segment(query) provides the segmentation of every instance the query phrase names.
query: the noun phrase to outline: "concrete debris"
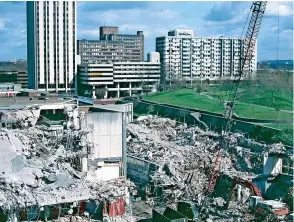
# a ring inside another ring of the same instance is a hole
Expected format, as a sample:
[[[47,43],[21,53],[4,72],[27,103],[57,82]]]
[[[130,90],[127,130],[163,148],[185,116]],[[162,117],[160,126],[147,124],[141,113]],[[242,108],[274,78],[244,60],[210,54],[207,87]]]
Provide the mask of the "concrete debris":
[[[126,195],[126,187],[133,187],[132,183],[122,178],[118,178],[105,182],[97,180],[93,181],[86,180],[86,173],[81,170],[82,165],[81,161],[82,157],[86,157],[91,153],[92,145],[87,139],[88,130],[85,121],[85,113],[79,112],[77,108],[67,106],[64,111],[67,115],[67,119],[65,128],[61,126],[56,127],[39,126],[35,124],[40,111],[39,109],[17,110],[1,111],[0,145],[1,149],[0,176],[0,208],[5,212],[15,211],[33,206],[46,206],[61,203],[68,203],[87,200],[106,200],[110,202],[114,201]],[[55,130],[59,132],[56,134],[52,134]]]
[[[278,143],[270,145],[268,151],[269,153],[280,154],[284,154],[286,153],[286,149],[283,145],[282,143]]]
[[[204,131],[196,126],[188,126],[170,119],[153,116],[140,116],[136,122],[129,123],[127,127],[127,154],[153,162],[161,166],[159,170],[152,175],[150,175],[152,184],[158,187],[164,187],[163,192],[163,203],[169,205],[180,200],[188,200],[200,204],[208,187],[209,177],[211,173],[212,167],[215,162],[219,148],[223,148],[219,141],[220,135],[214,132]],[[232,177],[239,177],[250,181],[260,173],[263,167],[263,153],[273,150],[283,150],[283,144],[265,145],[246,138],[240,133],[225,135],[225,140],[228,144],[228,150],[224,150],[224,153],[219,171]],[[207,209],[207,215],[213,215],[217,218],[227,218],[229,222],[228,218],[242,218],[248,209],[247,198],[230,205],[229,209],[220,212],[216,209],[224,207],[225,201],[220,198],[213,201]],[[150,198],[146,200],[150,205],[155,206],[160,204],[158,199],[154,198]],[[149,196],[152,196],[152,192],[148,192]]]
[[[62,217],[58,219],[54,220],[51,221],[55,222],[90,222],[94,221],[92,219],[80,216],[65,216],[67,217]]]
[[[25,128],[30,127],[35,125],[40,115],[40,111],[39,107],[35,106],[37,107],[32,107],[26,108],[28,107],[24,107],[21,109],[1,109],[0,112],[0,122],[3,127],[12,128]]]
[[[62,217],[56,220],[53,220],[53,222],[92,222],[95,220],[86,217],[78,216],[65,216],[67,217]],[[123,216],[115,218],[114,217],[110,217],[106,216],[107,217],[103,218],[103,222],[136,222],[135,218],[131,216]]]
[[[223,198],[217,197],[219,198],[214,198],[213,202],[214,200],[213,204],[217,207],[224,207],[226,203],[226,202]]]
[[[128,140],[128,154],[152,161],[162,166],[162,169],[151,176],[154,184],[166,185],[171,189],[164,189],[165,201],[171,202],[185,198],[193,199],[204,192],[207,186],[212,165],[216,158],[219,142],[209,137],[212,136],[217,137],[215,132],[206,132],[196,127],[189,127],[185,124],[181,124],[166,118],[160,118],[150,116],[140,117],[137,122],[131,123],[127,125],[128,134],[133,138]],[[238,175],[250,175],[251,162],[245,166],[239,166],[236,160],[238,157],[237,148],[235,154],[231,157],[224,157],[221,166],[221,171],[229,172]],[[230,137],[232,141],[231,144],[237,143],[237,139]],[[236,169],[244,167],[244,172],[239,172]],[[246,168],[247,173],[244,173]]]
[[[134,218],[136,217],[124,215],[120,217],[110,217],[108,216],[103,218],[103,222],[134,222],[138,221]]]
[[[81,173],[73,168],[70,163],[76,147],[65,147],[59,143],[67,144],[63,141],[67,141],[69,134],[66,134],[58,140],[46,136],[46,132],[36,127],[23,130],[18,130],[0,129],[0,138],[1,154],[3,159],[0,163],[0,167],[1,171],[0,178],[1,183],[0,188],[0,203],[2,209],[9,210],[15,207],[26,207],[32,205],[45,205],[54,204],[60,202],[74,201],[78,199],[84,200],[95,197],[100,197],[110,199],[112,195],[115,196],[123,195],[125,191],[124,185],[119,189],[122,184],[115,182],[111,186],[111,182],[107,183],[89,183],[84,180],[84,176],[79,176]],[[73,134],[74,138],[71,144],[81,145],[74,140],[79,139],[78,134]]]

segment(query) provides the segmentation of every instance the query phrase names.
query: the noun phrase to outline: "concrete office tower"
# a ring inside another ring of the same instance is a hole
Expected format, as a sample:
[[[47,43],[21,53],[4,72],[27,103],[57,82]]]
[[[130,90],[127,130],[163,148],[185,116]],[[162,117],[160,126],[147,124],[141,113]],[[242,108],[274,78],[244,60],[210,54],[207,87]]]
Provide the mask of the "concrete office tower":
[[[99,28],[100,32],[100,40],[107,40],[109,35],[112,34],[118,34],[118,27],[107,26],[103,26]]]
[[[160,62],[118,62],[111,64],[82,64],[78,66],[78,91],[79,95],[88,96],[86,97],[92,96],[92,98],[97,98],[101,99],[103,97],[100,95],[95,95],[104,92],[103,98],[117,98],[121,97],[130,96],[134,94],[138,94],[150,92],[156,92],[160,79]]]
[[[240,58],[243,48],[244,39],[238,38],[226,38],[222,37],[218,38],[212,38],[194,37],[194,33],[193,30],[187,30],[178,29],[168,32],[168,36],[158,37],[156,39],[156,51],[160,53],[161,73],[167,81],[177,79],[191,81],[195,79],[206,80],[231,79],[238,74],[240,67]],[[245,72],[247,76],[243,77],[248,77],[249,73],[254,74],[257,68],[257,60],[256,47],[251,62],[250,67],[244,67],[249,72]]]
[[[144,62],[144,36],[143,31],[137,31],[137,35],[127,34],[118,34],[118,27],[101,26],[100,29],[100,40],[78,40],[78,53],[81,57],[81,64],[102,64],[106,63],[108,64],[116,62]]]
[[[31,1],[27,3],[27,48],[28,70],[28,86],[30,89],[34,89],[50,91],[70,91],[74,90],[75,77],[77,66],[75,57],[76,55],[76,3],[68,1]]]

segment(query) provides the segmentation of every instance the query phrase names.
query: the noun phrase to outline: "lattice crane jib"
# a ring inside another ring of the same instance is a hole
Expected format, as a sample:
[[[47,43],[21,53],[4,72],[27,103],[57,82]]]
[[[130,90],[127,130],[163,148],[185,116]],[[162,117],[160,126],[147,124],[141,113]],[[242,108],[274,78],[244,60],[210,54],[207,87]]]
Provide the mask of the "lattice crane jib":
[[[240,82],[243,77],[246,77],[245,72],[250,72],[250,65],[255,47],[258,34],[267,3],[266,1],[254,1],[251,7],[251,16],[244,39],[243,45],[243,49],[241,59],[241,63],[239,72],[234,81],[232,93],[230,93],[229,99],[226,107],[225,114],[226,119],[227,117],[227,122],[226,127],[224,132],[226,133],[231,131],[233,121],[232,118],[233,113],[236,99]]]
[[[219,148],[220,149],[217,155],[213,169],[211,175],[208,187],[208,191],[209,193],[213,192],[220,168],[221,162],[221,155],[222,157],[221,148],[227,150],[229,145],[225,137],[227,133],[231,131],[233,122],[232,116],[240,82],[243,76],[244,78],[244,71],[250,70],[250,63],[252,58],[256,43],[256,41],[262,20],[265,10],[267,1],[254,1],[251,7],[251,16],[244,39],[243,48],[240,64],[240,69],[234,81],[233,86],[232,93],[230,93],[229,99],[226,107],[224,116],[225,116],[227,121],[221,141]]]

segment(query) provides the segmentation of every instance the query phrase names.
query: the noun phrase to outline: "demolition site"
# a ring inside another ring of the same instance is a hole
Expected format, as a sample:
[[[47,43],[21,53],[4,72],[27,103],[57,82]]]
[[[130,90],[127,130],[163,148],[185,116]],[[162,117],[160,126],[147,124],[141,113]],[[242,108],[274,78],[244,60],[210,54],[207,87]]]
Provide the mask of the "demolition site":
[[[38,90],[29,90],[25,95],[3,98],[0,102],[0,221],[65,221],[130,222],[181,222],[204,221],[208,222],[243,221],[293,221],[293,145],[286,144],[272,135],[278,132],[273,129],[246,121],[236,115],[235,110],[239,84],[244,76],[244,71],[250,64],[266,2],[253,2],[248,27],[244,40],[244,47],[240,62],[240,69],[233,82],[233,89],[224,103],[224,114],[203,111],[198,107],[186,108],[146,101],[141,96],[112,100],[99,100],[78,96],[47,93],[40,96],[31,94],[41,94]]]
[[[68,100],[51,103],[35,103],[28,100],[28,104],[0,106],[0,140],[1,148],[0,197],[1,221],[156,221],[285,221],[293,220],[293,168],[292,149],[280,143],[261,143],[247,137],[242,133],[228,133],[224,135],[220,132],[204,129],[196,124],[189,124],[155,115],[133,115],[133,103],[97,105],[90,104],[78,98],[73,98]]]

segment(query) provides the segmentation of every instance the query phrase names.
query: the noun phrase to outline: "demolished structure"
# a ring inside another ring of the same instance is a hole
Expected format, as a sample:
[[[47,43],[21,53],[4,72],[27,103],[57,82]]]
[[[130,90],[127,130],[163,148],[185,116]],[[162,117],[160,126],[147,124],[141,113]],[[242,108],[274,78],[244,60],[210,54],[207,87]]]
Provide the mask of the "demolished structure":
[[[43,106],[1,107],[0,112],[0,145],[1,149],[0,176],[0,221],[15,221],[52,220],[67,216],[72,221],[78,214],[100,221],[110,219],[120,221],[133,220],[128,215],[129,209],[128,204],[129,200],[128,193],[133,189],[133,184],[125,179],[124,166],[124,151],[125,147],[123,137],[126,123],[125,112],[120,110],[124,110],[124,105],[113,106],[79,107],[75,104],[62,103]],[[63,117],[58,121],[50,121],[50,117],[55,117],[59,115]],[[114,142],[113,146],[109,145],[110,141]],[[98,147],[104,149],[102,154]],[[112,130],[114,134],[108,133]],[[43,125],[44,121],[48,123]]]
[[[288,166],[292,166],[291,151],[286,151],[282,144],[276,144],[268,145],[259,143],[245,138],[243,134],[237,133],[229,135],[225,138],[229,144],[229,149],[223,159],[220,169],[220,176],[212,199],[204,209],[200,209],[207,194],[206,193],[211,171],[217,155],[220,135],[214,132],[208,131],[204,131],[195,126],[188,126],[170,119],[151,116],[139,116],[136,122],[129,123],[127,129],[127,141],[128,155],[143,162],[147,161],[159,166],[155,167],[149,178],[150,183],[148,187],[143,187],[147,202],[154,207],[164,205],[170,206],[175,208],[177,202],[184,200],[192,201],[202,213],[202,220],[209,217],[216,221],[231,221],[237,218],[243,220],[249,219],[248,210],[249,208],[248,199],[250,195],[253,195],[251,187],[257,187],[262,190],[262,195],[272,198],[268,188],[273,186],[274,182],[268,182],[269,177],[274,177],[287,176],[289,183],[286,187],[284,194],[281,190],[278,196],[286,202],[287,191],[291,190],[293,186],[293,181],[290,174],[285,173],[285,168],[282,163],[283,158],[290,161]],[[236,197],[232,198],[234,187],[232,187],[237,178],[241,178],[244,183],[238,186]],[[222,182],[223,175],[228,177],[230,182],[224,186]],[[266,162],[269,161],[269,156],[271,156],[271,169]],[[231,194],[227,197],[222,193]],[[288,202],[289,206],[293,203]],[[139,178],[141,182],[143,178]],[[230,201],[231,197],[234,201]]]
[[[218,182],[213,197],[205,209],[200,209],[205,200],[208,181],[212,166],[216,158],[220,135],[211,131],[204,131],[195,126],[188,126],[170,119],[151,116],[143,116],[132,122],[132,107],[127,104],[118,105],[78,106],[74,103],[2,107],[0,111],[0,143],[2,159],[0,166],[0,221],[32,221],[36,220],[77,221],[136,221],[132,215],[132,200],[136,201],[139,196],[158,212],[157,206],[165,206],[172,210],[183,210],[179,203],[185,206],[190,204],[194,213],[193,218],[205,219],[209,218],[215,221],[229,221],[235,219],[249,219],[252,206],[270,210],[284,215],[293,200],[287,192],[294,184],[288,177],[293,174],[292,160],[282,144],[266,145],[247,139],[240,133],[230,134],[226,138],[230,145],[224,158]],[[258,196],[258,192],[253,192],[257,186],[263,197]],[[284,193],[276,188],[282,186]],[[131,181],[126,180],[126,171]],[[284,203],[276,201],[280,198]]]

